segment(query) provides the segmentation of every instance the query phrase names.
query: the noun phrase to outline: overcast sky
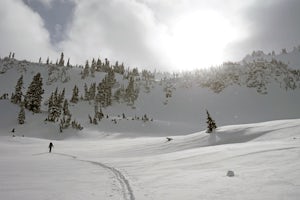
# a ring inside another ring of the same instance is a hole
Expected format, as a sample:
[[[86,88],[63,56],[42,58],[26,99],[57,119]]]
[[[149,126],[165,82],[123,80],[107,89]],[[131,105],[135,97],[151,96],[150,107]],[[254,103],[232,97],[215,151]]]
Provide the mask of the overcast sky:
[[[247,54],[255,50],[261,50],[268,52],[274,50],[278,52],[283,48],[291,49],[295,46],[300,45],[300,0],[294,0],[209,0],[81,0],[0,0],[0,57],[6,56],[12,51],[16,53],[16,58],[37,61],[40,56],[44,61],[48,56],[55,62],[63,50],[66,57],[71,59],[71,64],[84,64],[85,60],[99,57],[103,59],[106,57],[113,61],[124,62],[126,66],[163,70],[187,70],[206,67],[219,64],[225,61],[239,61]]]

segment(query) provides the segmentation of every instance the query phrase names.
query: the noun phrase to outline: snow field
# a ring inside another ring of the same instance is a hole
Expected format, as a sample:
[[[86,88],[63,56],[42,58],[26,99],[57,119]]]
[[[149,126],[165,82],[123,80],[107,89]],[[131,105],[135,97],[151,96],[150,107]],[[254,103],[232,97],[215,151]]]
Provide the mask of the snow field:
[[[255,124],[220,127],[215,134],[209,135],[204,132],[183,136],[174,136],[172,142],[166,142],[165,137],[114,138],[90,139],[71,139],[60,141],[52,141],[54,145],[53,154],[46,153],[49,140],[2,136],[0,140],[0,193],[1,199],[54,199],[107,199],[153,199],[157,200],[170,199],[186,199],[190,200],[203,199],[298,199],[300,192],[300,120],[282,120]],[[236,176],[230,177],[226,176],[228,170],[233,170]]]

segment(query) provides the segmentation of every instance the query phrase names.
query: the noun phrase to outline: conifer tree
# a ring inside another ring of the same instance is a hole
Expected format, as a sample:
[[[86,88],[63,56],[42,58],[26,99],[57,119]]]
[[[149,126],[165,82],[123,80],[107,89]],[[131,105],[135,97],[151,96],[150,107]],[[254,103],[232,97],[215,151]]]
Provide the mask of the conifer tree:
[[[67,67],[70,67],[70,58],[68,58],[67,65]]]
[[[80,124],[75,120],[74,120],[71,122],[72,128],[79,130],[82,130],[84,128],[80,125],[82,124]]]
[[[96,91],[96,83],[92,83],[94,84],[91,84],[88,92],[88,97],[89,95],[88,99],[90,100],[94,100],[95,99]]]
[[[205,132],[209,133],[212,133],[217,127],[215,122],[210,116],[209,112],[206,110],[207,115],[207,119],[206,124],[207,122],[207,131]]]
[[[20,124],[24,124],[25,122],[25,111],[24,106],[22,103],[18,117],[18,123]]]
[[[96,71],[101,71],[102,69],[102,61],[98,58],[96,65]]]
[[[44,93],[43,86],[42,78],[40,73],[37,73],[33,78],[33,79],[27,90],[27,92],[24,99],[25,107],[27,109],[36,113],[40,112],[40,110],[42,99],[42,94]]]
[[[59,95],[58,90],[58,88],[56,88],[55,92],[51,94],[50,99],[49,97],[48,112],[48,121],[54,122],[58,120],[62,113],[62,108],[64,100],[64,89]],[[67,107],[64,109],[68,109],[67,106],[69,105],[64,105]],[[65,111],[68,112],[68,110]],[[64,110],[63,111],[64,113]]]
[[[84,69],[82,73],[82,77],[80,78],[84,79],[89,76],[89,71],[90,71],[89,67],[90,69],[88,61],[86,61],[86,64]]]
[[[23,80],[23,76],[22,74],[20,78],[19,78],[17,83],[15,87],[15,93],[12,95],[11,100],[12,103],[17,104],[21,103],[22,98],[22,94]]]
[[[128,103],[133,105],[138,96],[138,89],[137,91],[134,87],[134,79],[131,75],[129,82],[129,83],[125,91],[125,98]]]
[[[87,84],[85,82],[84,87],[84,100],[88,101],[89,99],[89,93]]]
[[[62,92],[60,94],[58,100],[60,105],[62,105],[64,101],[65,95],[65,87]]]
[[[91,76],[94,77],[95,77],[96,65],[96,63],[94,59],[92,61],[90,72],[91,72]]]
[[[61,55],[58,65],[63,66],[64,66],[64,55],[62,51]]]
[[[57,92],[52,93],[50,99],[49,98],[48,111],[48,121],[54,122],[59,118],[61,114],[61,110],[59,105],[57,90],[55,91]]]
[[[66,99],[64,100],[63,109],[63,115],[66,116],[68,115],[69,117],[71,115],[69,109],[68,104],[68,100]]]
[[[98,102],[95,101],[94,111],[95,113],[94,118],[95,118],[99,121],[101,121],[104,116],[104,115],[101,108],[100,109],[99,111]]]
[[[70,102],[75,103],[77,103],[79,99],[79,90],[77,86],[75,85],[73,89],[73,92],[72,97],[70,101]]]
[[[52,92],[50,97],[48,101],[48,115],[47,120],[50,121],[55,121],[55,120],[52,110],[54,101],[53,98],[54,95],[53,92]]]
[[[61,133],[63,129],[67,129],[71,124],[71,115],[65,115],[60,119],[60,122],[59,127]]]

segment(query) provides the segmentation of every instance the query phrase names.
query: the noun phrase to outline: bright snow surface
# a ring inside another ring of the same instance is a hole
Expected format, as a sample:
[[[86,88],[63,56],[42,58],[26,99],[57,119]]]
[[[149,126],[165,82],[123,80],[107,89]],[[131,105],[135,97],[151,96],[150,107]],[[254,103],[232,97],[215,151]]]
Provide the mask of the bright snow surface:
[[[6,136],[0,136],[0,199],[9,199],[37,200],[46,199],[114,199],[141,200],[146,199],[163,200],[170,199],[175,200],[222,199],[300,199],[300,119],[274,121],[261,123],[220,127],[214,135],[203,132],[182,136],[174,136],[172,141],[167,142],[165,137],[114,138],[106,137],[101,138],[71,139],[60,141],[53,141],[54,148],[52,153],[48,153],[48,145],[51,140],[30,138],[19,136],[14,137]],[[226,175],[229,170],[233,171],[235,175],[231,178]]]

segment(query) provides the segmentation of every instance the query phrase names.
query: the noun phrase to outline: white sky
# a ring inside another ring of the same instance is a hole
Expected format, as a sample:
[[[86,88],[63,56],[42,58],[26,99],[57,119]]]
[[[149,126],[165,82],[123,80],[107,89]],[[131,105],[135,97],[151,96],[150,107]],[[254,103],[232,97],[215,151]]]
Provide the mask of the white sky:
[[[254,50],[263,50],[267,52],[274,50],[278,52],[283,48],[291,48],[300,44],[300,30],[298,23],[300,16],[300,1],[294,0],[268,0],[264,1],[252,0],[241,1],[237,0],[229,0],[225,1],[217,0],[206,1],[202,0],[97,0],[82,1],[73,0],[0,0],[0,56],[4,57],[14,50],[17,58],[37,61],[40,56],[45,61],[48,55],[54,62],[59,56],[61,51],[65,52],[66,57],[70,57],[73,64],[83,64],[85,60],[94,57],[108,58],[113,61],[119,60],[127,66],[163,70],[186,70],[213,66],[229,60],[236,61],[242,59],[245,54],[250,53]]]

